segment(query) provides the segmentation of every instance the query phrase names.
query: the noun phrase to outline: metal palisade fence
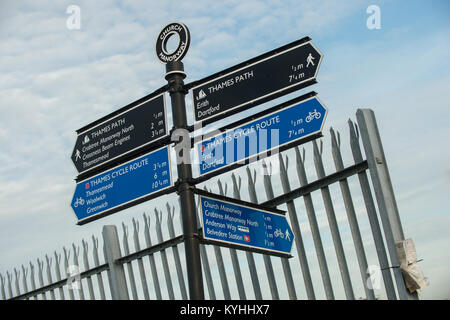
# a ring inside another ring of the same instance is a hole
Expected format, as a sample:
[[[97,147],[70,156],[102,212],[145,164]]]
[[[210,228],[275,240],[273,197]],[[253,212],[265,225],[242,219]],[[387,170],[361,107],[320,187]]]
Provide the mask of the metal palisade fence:
[[[350,145],[352,164],[344,166],[340,133],[330,128],[332,162],[324,162],[323,142],[314,140],[301,148],[297,147],[272,157],[278,160],[279,174],[275,175],[272,162],[263,160],[245,167],[246,175],[231,174],[232,198],[245,198],[268,207],[280,207],[286,210],[295,238],[295,247],[290,259],[211,245],[202,244],[200,250],[205,288],[208,299],[379,299],[413,299],[418,298],[407,291],[399,266],[395,243],[405,239],[374,114],[370,109],[357,109],[357,124],[348,120]],[[175,218],[177,213],[174,205],[167,203],[165,208],[156,208],[152,213],[144,213],[142,221],[132,218],[132,230],[123,222],[121,228],[111,225],[103,226],[101,246],[98,237],[92,236],[91,241],[82,240],[81,247],[73,244],[71,249],[63,248],[63,254],[56,252],[49,256],[0,275],[0,296],[2,300],[11,299],[188,299],[183,239],[176,230],[181,226]],[[220,195],[227,195],[227,184],[218,179],[217,185]],[[312,147],[313,166],[308,164],[305,148]],[[333,173],[325,173],[326,166],[334,166]],[[315,178],[306,173],[315,169]],[[208,183],[203,188],[208,191],[213,184]],[[247,179],[246,190],[242,182]],[[364,151],[360,146],[361,139]]]

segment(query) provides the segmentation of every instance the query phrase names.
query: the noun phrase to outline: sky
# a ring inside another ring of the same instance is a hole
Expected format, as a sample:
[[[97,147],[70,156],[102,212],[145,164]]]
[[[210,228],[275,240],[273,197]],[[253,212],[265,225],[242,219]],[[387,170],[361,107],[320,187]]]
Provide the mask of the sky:
[[[153,214],[154,207],[164,210],[166,202],[177,204],[176,195],[161,197],[82,226],[76,226],[77,220],[70,206],[75,187],[76,170],[70,158],[76,139],[76,130],[164,86],[164,65],[157,60],[154,47],[158,33],[168,22],[181,21],[189,27],[192,45],[183,61],[187,76],[185,83],[197,80],[306,36],[310,37],[323,56],[316,84],[228,118],[223,123],[232,122],[314,89],[329,111],[323,133],[325,167],[328,173],[335,172],[330,150],[330,127],[340,131],[345,166],[352,165],[347,120],[354,119],[357,108],[371,108],[375,113],[406,238],[412,238],[416,246],[419,264],[430,285],[419,294],[422,299],[450,299],[449,243],[450,211],[450,149],[447,144],[450,134],[448,102],[450,98],[450,5],[449,1],[362,0],[344,1],[126,1],[7,1],[0,2],[0,170],[0,275],[20,266],[89,238],[94,234],[101,237],[102,225],[127,223],[131,231],[132,218],[141,219],[143,212]],[[330,186],[348,256],[355,258],[338,185]],[[317,214],[332,274],[339,274],[324,211],[318,203]],[[376,254],[365,231],[370,232],[360,195],[355,195],[355,203],[369,262],[376,264]],[[302,201],[296,200],[311,269],[318,269]],[[80,7],[80,29],[70,29],[66,24],[72,13],[66,11],[71,4]],[[380,29],[369,29],[367,22],[371,15],[367,10],[372,4],[380,8]],[[305,145],[311,182],[315,177],[311,144]],[[192,96],[186,97],[189,123],[193,123]],[[340,281],[335,279],[336,297],[345,298]],[[323,296],[319,276],[313,275],[318,297]],[[283,193],[276,172],[273,177],[276,194]],[[228,184],[228,195],[232,189],[229,173],[219,177]],[[242,176],[244,187],[247,181],[245,169],[237,169],[234,174]],[[217,177],[206,185],[217,193]],[[358,280],[357,266],[351,265],[352,279]],[[352,190],[357,190],[358,181],[349,179]],[[285,152],[295,164],[293,150]],[[213,129],[221,123],[208,125],[206,130]],[[295,176],[295,166],[291,165],[289,171]],[[249,199],[243,186],[242,198]],[[320,203],[320,193],[312,195]],[[178,235],[182,230],[177,222]],[[364,294],[358,286],[358,295]]]

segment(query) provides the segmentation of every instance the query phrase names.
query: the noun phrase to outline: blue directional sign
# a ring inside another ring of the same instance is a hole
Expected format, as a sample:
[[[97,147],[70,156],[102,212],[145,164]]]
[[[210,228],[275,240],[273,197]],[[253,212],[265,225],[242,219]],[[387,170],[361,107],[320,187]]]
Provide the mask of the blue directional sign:
[[[230,201],[220,200],[216,198],[200,195],[201,211],[203,231],[203,238],[210,241],[223,243],[250,249],[252,248],[280,254],[289,254],[291,250],[294,239],[294,235],[285,217],[279,210],[273,209],[264,210],[250,205],[243,205]]]
[[[289,105],[274,112],[228,130],[224,132],[202,141],[196,145],[200,168],[200,175],[206,174],[276,149],[284,145],[303,140],[307,137],[321,132],[324,124],[327,113],[326,107],[314,95],[314,97]]]
[[[77,183],[71,205],[78,219],[78,224],[82,224],[126,208],[132,205],[139,203],[172,186],[173,182],[171,177],[169,147],[167,146],[146,154],[138,158],[113,168],[107,171]]]

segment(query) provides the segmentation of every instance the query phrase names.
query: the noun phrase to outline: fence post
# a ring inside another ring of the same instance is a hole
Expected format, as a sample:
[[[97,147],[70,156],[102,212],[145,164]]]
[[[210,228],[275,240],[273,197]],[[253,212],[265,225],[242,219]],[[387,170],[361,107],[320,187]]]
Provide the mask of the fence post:
[[[335,299],[328,267],[324,251],[317,219],[311,194],[310,193],[303,196],[304,202],[315,249],[324,288],[327,299],[331,300]],[[296,166],[298,178],[301,186],[307,185],[308,183],[305,166],[305,150],[303,147],[301,155],[299,148],[295,147],[296,159]]]
[[[31,287],[31,291],[34,291],[36,288],[35,280],[34,275],[34,265],[30,262],[29,261],[30,267],[30,279]],[[37,300],[37,295],[33,296],[34,298],[34,300]]]
[[[38,276],[40,287],[41,289],[44,285],[43,276],[42,271],[43,273],[43,266],[44,262],[37,259],[38,265],[38,272],[39,272]],[[46,297],[45,292],[42,292],[42,299],[45,300],[46,300]]]
[[[358,109],[356,115],[366,156],[378,206],[386,238],[388,248],[395,278],[400,299],[418,299],[417,294],[410,294],[406,287],[400,268],[395,243],[404,240],[404,235],[401,222],[395,197],[382,144],[374,113],[372,109]]]
[[[117,229],[114,225],[104,225],[102,233],[105,246],[106,259],[109,266],[111,279],[111,294],[113,300],[129,300],[129,297],[126,282],[125,274],[123,265],[116,262],[121,256],[120,245],[118,236]]]
[[[397,299],[391,273],[389,267],[389,263],[381,231],[375,206],[366,171],[358,173],[358,177],[370,225],[372,230],[372,234],[377,253],[381,271],[386,291],[387,297],[390,300],[395,300]],[[356,123],[355,125],[350,119],[348,122],[350,130],[350,141],[353,157],[355,164],[363,161],[363,159],[359,143],[359,133]]]
[[[202,266],[205,278],[205,281],[207,285],[209,297],[209,300],[216,300],[216,295],[213,281],[211,273],[211,270],[205,244],[200,244],[200,251]],[[197,217],[197,225],[198,229],[201,227],[200,222],[201,221],[198,215]],[[218,262],[219,273],[220,275],[220,265]],[[199,200],[197,206],[200,206],[200,202]],[[197,214],[199,214],[199,212],[197,209]],[[218,246],[214,246],[212,247],[216,247]],[[181,206],[181,201],[180,204]]]
[[[150,264],[152,277],[155,290],[156,298],[158,300],[162,300],[162,295],[157,271],[156,266],[154,254],[153,254],[148,255],[148,256]],[[144,212],[143,216],[144,218],[144,234],[147,247],[151,247],[152,243],[150,233],[150,215],[147,216]]]
[[[9,297],[11,300],[14,296],[12,290],[12,284],[11,286],[12,278],[12,274],[9,274],[8,270],[6,273],[7,274],[8,286],[8,291]]]
[[[141,282],[143,290],[144,295],[144,299],[149,300],[150,300],[149,290],[148,287],[145,272],[144,266],[142,258],[138,258],[137,261],[140,274]],[[138,231],[139,233],[139,221],[134,219],[132,219],[133,229],[133,237],[135,249],[135,251],[139,251],[141,250],[140,245]]]
[[[267,277],[271,294],[273,300],[279,300],[279,296],[275,278],[271,258],[271,256],[263,254],[263,258]],[[253,178],[251,172],[248,166],[246,168],[248,179],[248,189],[249,193],[250,201],[254,203],[258,203],[257,195],[255,186],[256,182],[256,171],[253,171]]]
[[[173,246],[172,249],[174,259],[180,288],[181,294],[183,300],[187,300],[188,299],[187,292],[184,279],[179,252],[178,250],[178,246]],[[168,212],[167,224],[170,238],[172,239],[175,238],[175,232],[173,224],[173,218],[175,214],[175,209],[172,205],[172,211],[169,203],[166,203],[166,205]]]
[[[364,249],[363,243],[352,198],[351,196],[349,184],[347,179],[339,180],[339,183],[345,207],[347,213],[347,217],[351,232],[356,254],[358,261],[362,280],[367,299],[371,300],[375,300],[375,296],[374,291],[371,287],[367,285],[367,278],[368,264]],[[340,135],[339,130],[335,133],[333,128],[330,128],[332,147],[332,152],[335,165],[336,171],[344,170],[344,166],[340,148]]]
[[[61,259],[61,255],[54,251],[55,263],[55,268],[56,280],[59,282],[61,280],[60,263]],[[61,300],[65,300],[65,297],[63,287],[61,287],[63,286],[59,287],[59,299]]]
[[[69,271],[69,267],[70,251],[66,250],[65,246],[64,248],[63,246],[64,256],[64,261],[65,273],[68,279],[70,276]],[[69,296],[70,300],[74,300],[74,289],[71,285],[69,286],[68,284],[68,288]]]
[[[89,270],[90,268],[88,258],[88,242],[83,239],[82,238],[83,254],[83,261],[85,270]],[[89,295],[91,300],[95,300],[93,285],[92,280],[90,275],[86,280],[87,280],[88,286]]]
[[[74,265],[77,267],[79,272],[81,272],[81,270],[78,259],[80,248],[74,245],[76,244],[72,243],[73,251],[74,252],[73,261]],[[85,297],[81,280],[81,278],[78,283],[79,288],[78,289],[80,300],[85,300]]]
[[[216,260],[223,293],[225,300],[231,300],[231,294],[229,288],[228,281],[221,251],[220,246],[214,245],[213,244],[213,248]],[[210,281],[210,274],[209,263],[206,251],[206,245],[200,245],[202,256],[202,263],[204,267],[205,273],[205,277],[207,281],[208,289],[210,297],[211,300],[215,300],[215,293],[213,285],[212,277]],[[198,218],[198,228],[200,228],[200,224],[201,218]],[[203,190],[208,191],[205,185]],[[201,204],[199,199],[198,206],[202,205]],[[201,210],[198,210],[199,215]],[[213,295],[214,299],[210,296]]]
[[[131,290],[132,294],[133,300],[138,300],[138,297],[136,285],[134,274],[131,261],[127,263],[127,268],[130,285]],[[126,226],[122,221],[123,235],[123,239],[122,237],[124,253],[125,255],[129,255],[130,253],[128,241],[128,226]]]
[[[100,265],[98,253],[98,238],[96,238],[93,234],[92,238],[93,242],[93,256],[95,267],[97,267]],[[106,299],[104,287],[101,273],[98,273],[97,276],[98,287],[100,292],[100,296],[102,300],[105,300]]]
[[[4,278],[2,274],[0,274],[0,288],[1,286],[0,290],[2,298],[2,300],[7,300],[6,295],[4,287]]]
[[[52,258],[51,257],[49,258],[47,254],[45,255],[47,266],[47,270],[46,268],[48,283],[50,284],[54,283],[53,282],[51,274],[51,270],[50,270],[52,262]],[[51,300],[55,300],[55,295],[54,290],[50,290],[50,294]]]
[[[236,283],[240,300],[246,300],[245,288],[244,287],[241,270],[237,253],[236,249],[232,248],[229,248],[230,256],[231,256],[232,264],[235,276]],[[226,195],[227,191],[227,185],[225,185],[225,191],[223,188],[222,184],[220,180],[218,180],[219,193],[222,195]]]
[[[349,271],[344,251],[336,217],[331,197],[330,191],[328,186],[321,188],[322,199],[324,203],[330,229],[335,249],[344,289],[347,299],[351,300],[355,299],[350,277]],[[315,167],[318,178],[319,179],[326,177],[322,159],[323,144],[320,140],[320,151],[316,141],[317,140],[313,140],[313,154]]]
[[[293,200],[286,203],[291,224],[292,229],[295,236],[295,241],[300,264],[301,266],[303,278],[308,299],[311,300],[315,300],[315,295],[310,271],[307,258],[300,227],[295,206]],[[287,171],[289,162],[289,159],[286,155],[286,162],[284,163],[282,154],[280,153],[278,154],[280,169],[280,178],[282,185],[283,191],[285,194],[291,191],[288,175]]]
[[[285,280],[289,296],[289,299],[293,300],[297,300],[297,297],[293,280],[291,269],[288,258],[281,258],[282,266],[285,278]],[[262,159],[262,166],[264,170],[264,175],[263,180],[266,194],[268,200],[274,199],[274,194],[271,181],[272,169],[272,165],[270,162],[270,168],[268,171],[266,162]]]
[[[19,282],[20,274],[20,270],[18,270],[15,268],[14,267],[15,279],[15,284],[16,294],[18,297],[21,293],[20,292]]]
[[[22,277],[23,275],[22,282],[24,290],[24,293],[28,293],[28,291],[27,278],[26,280],[28,273],[28,269],[23,265],[21,266],[22,268]],[[27,301],[30,298],[26,298]]]
[[[167,255],[165,250],[161,250],[160,253],[163,266],[166,283],[168,293],[170,301],[175,299],[170,272],[170,270]],[[155,224],[158,242],[161,243],[164,241],[163,239],[161,223],[162,223],[162,211],[158,211],[155,207],[155,212],[156,226]]]
[[[256,301],[257,300],[262,300],[262,295],[259,281],[255,262],[254,258],[253,253],[249,251],[245,251],[246,256],[248,264],[253,287]],[[240,200],[241,198],[240,194],[241,186],[241,179],[240,175],[237,183],[236,177],[233,172],[231,176],[232,177],[233,187],[233,197]]]

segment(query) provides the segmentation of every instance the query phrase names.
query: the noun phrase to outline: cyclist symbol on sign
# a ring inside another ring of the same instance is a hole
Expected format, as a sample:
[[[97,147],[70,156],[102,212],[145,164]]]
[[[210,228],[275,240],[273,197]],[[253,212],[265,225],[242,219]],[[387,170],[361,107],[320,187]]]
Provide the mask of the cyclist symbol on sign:
[[[276,238],[279,237],[283,239],[284,237],[284,233],[280,230],[282,229],[277,228],[274,233],[274,235]]]
[[[320,119],[321,115],[321,113],[316,111],[316,110],[315,108],[313,112],[309,112],[309,114],[305,119],[307,123],[311,122],[314,118],[319,119]]]
[[[76,200],[73,205],[75,206],[73,207],[78,207],[78,205],[84,205],[85,201],[83,198],[79,197],[77,197]]]

